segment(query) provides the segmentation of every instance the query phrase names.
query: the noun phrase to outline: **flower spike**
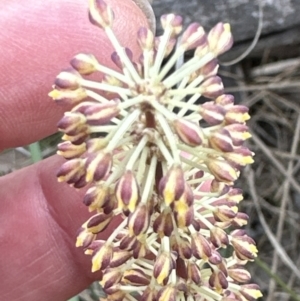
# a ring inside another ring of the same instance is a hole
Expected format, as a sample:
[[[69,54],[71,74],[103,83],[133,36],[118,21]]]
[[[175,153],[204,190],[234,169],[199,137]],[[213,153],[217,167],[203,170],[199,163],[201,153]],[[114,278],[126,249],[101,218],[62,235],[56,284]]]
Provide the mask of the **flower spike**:
[[[200,24],[194,22],[184,30],[181,38],[176,40],[182,29],[183,20],[180,15],[168,14],[161,17],[163,34],[157,38],[149,29],[141,27],[135,36],[140,49],[139,61],[135,61],[131,50],[121,45],[113,30],[114,12],[104,0],[89,0],[89,17],[91,22],[105,32],[114,49],[110,59],[118,67],[117,71],[100,64],[93,54],[77,54],[70,61],[72,68],[62,71],[56,78],[53,91],[48,94],[57,104],[73,106],[58,123],[58,128],[64,134],[56,152],[67,160],[57,172],[58,181],[65,182],[77,189],[88,186],[82,201],[93,214],[79,229],[75,246],[83,248],[85,254],[91,256],[92,272],[101,271],[101,284],[107,296],[100,300],[123,301],[135,301],[254,300],[262,296],[258,286],[249,282],[251,277],[244,267],[246,262],[254,260],[257,255],[256,243],[240,228],[248,222],[248,215],[238,211],[238,205],[243,199],[241,190],[233,187],[243,167],[253,162],[253,154],[243,143],[251,136],[245,123],[249,119],[248,108],[234,103],[234,97],[224,93],[222,80],[218,75],[218,56],[230,48],[233,42],[229,24],[218,23],[207,35]],[[106,241],[100,240],[98,234],[108,229],[111,233]],[[195,51],[191,59],[180,63],[186,51]],[[102,80],[98,82],[85,76],[100,73]],[[209,101],[199,102],[201,96]],[[111,221],[118,225],[113,230]]]

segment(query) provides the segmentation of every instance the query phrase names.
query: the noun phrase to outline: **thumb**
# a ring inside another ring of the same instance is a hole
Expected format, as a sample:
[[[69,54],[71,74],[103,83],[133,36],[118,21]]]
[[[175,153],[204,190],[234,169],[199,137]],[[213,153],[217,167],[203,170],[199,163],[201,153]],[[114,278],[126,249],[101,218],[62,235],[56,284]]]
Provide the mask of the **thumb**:
[[[1,2],[0,19],[0,28],[6,29],[0,31],[0,47],[1,51],[0,62],[2,70],[0,74],[0,114],[1,118],[0,133],[0,149],[29,144],[55,132],[56,124],[61,117],[64,109],[56,105],[47,95],[56,76],[62,68],[69,67],[68,63],[73,56],[80,52],[93,53],[101,63],[111,67],[110,55],[113,49],[109,41],[106,37],[104,31],[90,24],[87,17],[88,0],[64,0],[43,1],[27,0],[25,6],[22,1],[12,0],[5,0]],[[136,58],[139,53],[136,37],[137,29],[141,26],[148,26],[147,18],[133,0],[107,0],[108,4],[113,8],[115,16],[113,28],[122,45],[131,49]],[[140,3],[147,0],[134,0]]]

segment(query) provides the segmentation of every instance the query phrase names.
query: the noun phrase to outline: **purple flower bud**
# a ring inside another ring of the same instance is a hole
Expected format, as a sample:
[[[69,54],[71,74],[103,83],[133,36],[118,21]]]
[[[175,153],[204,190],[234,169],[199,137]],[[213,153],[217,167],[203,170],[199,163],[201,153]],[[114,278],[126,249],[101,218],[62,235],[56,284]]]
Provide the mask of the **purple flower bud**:
[[[86,118],[83,114],[75,112],[65,112],[63,118],[58,122],[57,126],[59,130],[67,134],[68,135],[73,135],[71,136],[78,134],[82,132],[87,132],[88,127],[86,124]]]
[[[213,271],[209,279],[209,285],[217,291],[220,292],[224,291],[223,290],[228,288],[228,282],[225,275],[224,275],[222,271],[221,271],[215,270],[217,271]]]
[[[202,95],[208,98],[213,98],[217,97],[222,94],[223,94],[224,90],[224,87],[221,78],[217,76],[213,76],[211,77],[210,77],[201,84],[201,88],[203,89]]]
[[[201,271],[196,263],[189,261],[188,260],[187,267],[187,273],[188,279],[195,283],[195,284],[200,285],[201,283]]]
[[[153,227],[154,232],[156,232],[161,238],[165,236],[170,237],[173,232],[174,228],[172,218],[172,213],[168,210],[164,210],[163,212],[159,214],[157,218],[154,220]]]
[[[106,243],[103,243],[105,244],[99,246],[93,253],[92,262],[92,272],[99,271],[97,270],[102,270],[106,269],[109,265],[111,259],[113,255],[113,250],[112,246]]]
[[[141,233],[145,233],[148,229],[150,221],[150,217],[149,210],[146,204],[139,204],[132,214],[130,214],[128,218],[128,228],[131,235],[135,235],[137,236],[141,234]]]
[[[132,255],[129,251],[125,250],[122,250],[118,248],[114,248],[113,253],[113,255],[110,262],[110,267],[113,268],[121,266],[123,264],[129,260],[132,256]]]
[[[62,156],[67,159],[73,159],[73,158],[81,156],[86,150],[86,144],[84,143],[77,145],[72,144],[70,141],[66,141],[61,143],[57,146],[58,149],[57,154]]]
[[[154,266],[153,272],[153,276],[156,280],[158,284],[166,284],[167,281],[172,270],[176,267],[176,262],[175,264],[176,257],[174,253],[173,253],[164,252],[157,256]]]
[[[222,128],[218,130],[213,132],[212,132],[208,139],[211,146],[211,147],[215,149],[226,153],[231,152],[234,150],[232,141],[231,137],[229,133],[226,129]]]
[[[60,168],[57,173],[58,180],[59,182],[66,181],[64,182],[74,183],[79,180],[81,176],[85,174],[84,163],[85,162],[81,159],[73,159],[64,163]]]
[[[101,28],[111,27],[113,22],[114,16],[114,14],[111,8],[102,0],[92,0],[90,1],[89,12],[89,16],[90,22],[94,25],[98,26]]]
[[[168,206],[174,201],[179,199],[184,192],[185,188],[185,183],[183,171],[181,167],[177,165],[173,165],[164,177],[162,177],[159,183],[159,192],[160,194],[163,198],[166,205]]]
[[[199,112],[202,118],[211,126],[220,124],[223,122],[225,115],[225,110],[222,106],[218,105],[213,102],[206,102],[199,107]]]
[[[205,237],[199,233],[194,233],[191,238],[192,240],[191,246],[193,255],[198,259],[208,260],[208,259],[212,254],[212,250],[209,244],[209,243]]]
[[[79,88],[75,90],[63,90],[55,89],[51,91],[48,95],[55,100],[56,103],[60,105],[74,105],[80,102],[87,97],[87,94],[85,89],[80,87],[81,88]]]
[[[123,210],[129,210],[131,213],[135,211],[136,207],[140,201],[140,197],[139,186],[133,173],[131,170],[126,170],[116,186],[115,194],[118,202],[118,207]]]
[[[233,43],[233,40],[232,35],[230,30],[230,26],[228,23],[224,24],[223,23],[219,23],[211,29],[209,33],[207,38],[208,40],[210,50],[217,56],[225,52],[231,48]]]
[[[196,23],[191,23],[187,28],[182,35],[180,44],[186,51],[197,47],[204,43],[207,43],[207,38],[205,32],[203,28],[200,24]]]
[[[108,269],[103,272],[102,280],[100,282],[101,285],[105,290],[120,282],[122,277],[122,273],[120,270],[112,269]]]
[[[90,54],[86,54],[80,53],[73,57],[71,61],[70,62],[71,66],[78,72],[83,75],[87,75],[93,73],[95,70],[96,72],[96,67],[98,63],[94,55]]]
[[[55,87],[57,87],[61,89],[64,89],[75,90],[80,88],[80,83],[81,77],[79,73],[73,69],[69,70],[68,70],[60,72],[57,76],[54,83],[55,83]]]
[[[122,282],[122,283],[131,285],[136,286],[142,286],[149,285],[150,283],[150,276],[149,276],[140,269],[130,269],[132,270],[128,270],[123,273]]]
[[[85,164],[86,168],[86,180],[87,182],[91,182],[92,180],[97,181],[99,181],[107,176],[110,171],[112,164],[112,154],[104,151],[100,151],[96,153],[87,154],[87,160]]]
[[[118,105],[117,101],[111,101],[106,103],[96,104],[96,103],[90,106],[85,109],[84,114],[86,117],[87,123],[90,125],[103,125],[109,123],[110,120],[118,115],[120,110],[118,106]]]
[[[151,30],[145,27],[141,27],[138,31],[138,42],[140,46],[143,50],[148,50],[148,51],[153,49],[154,45],[154,36]]]
[[[206,162],[206,164],[209,170],[215,178],[218,181],[223,182],[230,185],[238,178],[239,174],[239,173],[231,164],[224,160],[220,159],[213,158],[209,158]]]
[[[85,224],[86,229],[90,232],[94,234],[100,233],[100,232],[104,231],[109,224],[113,216],[112,214],[107,215],[102,212],[100,212],[91,217]]]
[[[183,20],[181,16],[172,14],[165,14],[160,17],[162,27],[165,31],[167,28],[171,28],[172,29],[172,33],[173,35],[177,35],[181,32],[182,28],[182,24]]]
[[[195,123],[184,119],[185,118],[180,118],[182,119],[177,119],[173,121],[174,129],[175,129],[177,134],[182,141],[187,144],[192,146],[196,146],[201,145],[204,139],[204,135],[201,129],[198,124]]]

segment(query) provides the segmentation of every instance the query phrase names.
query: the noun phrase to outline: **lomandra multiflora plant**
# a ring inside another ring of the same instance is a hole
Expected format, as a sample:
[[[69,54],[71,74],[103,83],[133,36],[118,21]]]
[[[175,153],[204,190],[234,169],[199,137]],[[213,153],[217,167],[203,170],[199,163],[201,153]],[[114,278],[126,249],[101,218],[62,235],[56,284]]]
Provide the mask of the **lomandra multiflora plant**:
[[[82,202],[95,214],[79,230],[76,246],[84,249],[85,254],[92,256],[92,272],[102,270],[102,277],[100,282],[107,297],[101,300],[156,301],[215,301],[253,300],[262,296],[256,284],[249,284],[250,274],[243,266],[258,255],[254,241],[240,228],[247,223],[248,216],[238,211],[238,205],[242,198],[242,190],[232,187],[244,166],[252,163],[253,153],[242,144],[250,137],[245,121],[250,118],[246,106],[235,105],[232,95],[223,94],[222,80],[217,76],[218,65],[216,57],[231,48],[232,40],[229,24],[218,23],[207,35],[198,23],[191,24],[183,33],[180,39],[176,39],[182,29],[182,17],[172,14],[161,16],[163,35],[155,38],[148,28],[140,28],[136,35],[142,53],[138,61],[133,62],[131,50],[121,46],[112,29],[114,15],[110,7],[102,0],[90,1],[89,16],[92,23],[105,31],[115,50],[111,57],[118,71],[102,66],[92,54],[78,54],[71,60],[72,70],[61,72],[56,79],[54,89],[49,95],[58,103],[74,105],[73,109],[60,120],[58,127],[64,134],[62,143],[58,145],[58,153],[68,160],[58,171],[58,179],[78,188],[89,186]],[[98,240],[97,235],[107,227],[113,219],[122,217],[120,223],[107,240]],[[175,68],[177,62],[187,50],[194,50],[194,55],[190,60]],[[81,77],[96,72],[104,74],[101,83]]]

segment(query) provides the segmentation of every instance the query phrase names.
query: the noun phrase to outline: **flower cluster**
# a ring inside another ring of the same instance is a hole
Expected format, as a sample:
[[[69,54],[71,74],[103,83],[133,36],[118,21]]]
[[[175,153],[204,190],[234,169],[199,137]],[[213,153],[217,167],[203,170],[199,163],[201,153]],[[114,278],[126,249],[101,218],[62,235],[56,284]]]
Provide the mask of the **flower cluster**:
[[[102,270],[101,284],[107,296],[105,300],[179,301],[252,300],[259,298],[261,294],[256,284],[249,284],[250,274],[243,266],[257,256],[257,250],[254,241],[240,228],[247,223],[247,215],[238,211],[238,203],[243,199],[241,190],[233,187],[242,167],[253,162],[253,153],[242,144],[250,137],[245,121],[249,118],[246,107],[234,104],[233,96],[224,94],[222,82],[217,75],[218,66],[216,57],[230,48],[233,43],[229,25],[218,23],[207,35],[199,23],[192,23],[177,40],[182,28],[182,17],[172,14],[162,16],[161,21],[164,32],[162,36],[156,38],[148,28],[140,28],[136,36],[141,49],[141,56],[137,62],[133,62],[131,50],[121,46],[112,30],[114,15],[110,7],[102,0],[90,0],[89,15],[91,22],[105,31],[116,51],[110,57],[119,70],[115,71],[100,64],[92,54],[78,54],[71,60],[72,70],[63,71],[57,76],[54,88],[50,95],[57,103],[73,105],[73,109],[65,114],[58,125],[65,141],[58,145],[58,154],[67,159],[58,172],[58,180],[66,182],[76,188],[89,187],[82,202],[95,213],[79,230],[76,246],[84,248],[85,253],[92,256],[92,271]],[[97,235],[108,227],[113,218],[123,219],[106,241],[97,239]],[[100,83],[81,77],[98,71],[104,76]],[[179,62],[187,50],[194,50],[194,55],[188,62]]]

